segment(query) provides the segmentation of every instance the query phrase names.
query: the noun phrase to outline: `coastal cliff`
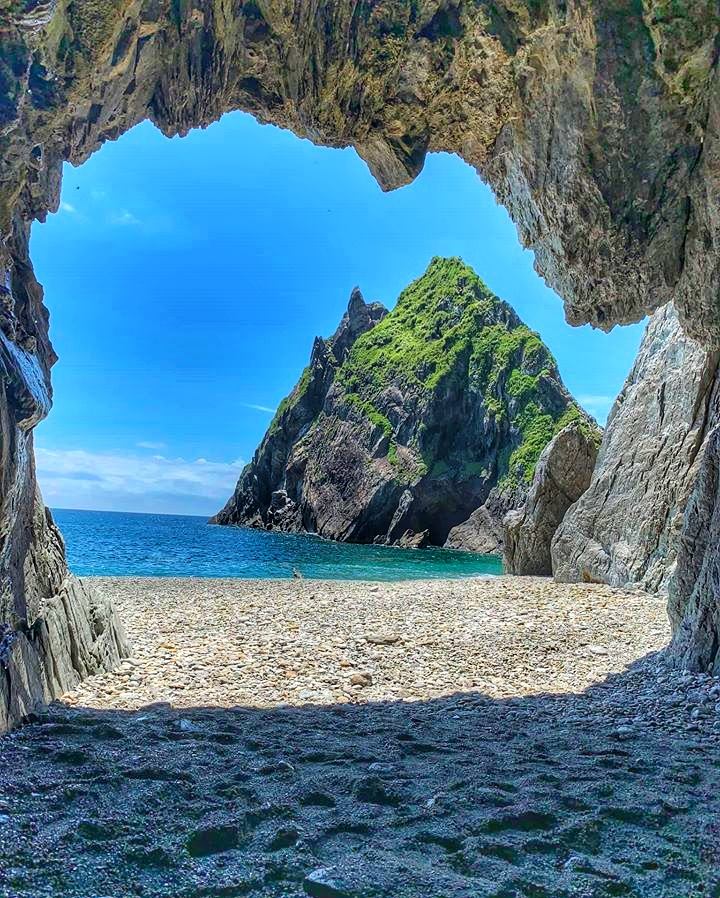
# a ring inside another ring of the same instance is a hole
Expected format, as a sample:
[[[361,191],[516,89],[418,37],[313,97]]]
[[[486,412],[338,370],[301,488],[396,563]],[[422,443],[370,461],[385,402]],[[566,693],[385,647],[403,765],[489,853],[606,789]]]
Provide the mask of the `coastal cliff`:
[[[243,470],[233,497],[212,521],[288,531],[307,531],[338,540],[419,546],[430,544],[501,553],[504,513],[523,504],[540,454],[555,435],[570,423],[600,435],[593,421],[578,407],[564,386],[550,351],[505,302],[493,295],[471,268],[456,258],[434,258],[425,273],[403,291],[391,313],[376,303],[367,305],[356,288],[336,333],[329,339],[316,338],[309,363],[291,394],[283,401],[251,463]]]

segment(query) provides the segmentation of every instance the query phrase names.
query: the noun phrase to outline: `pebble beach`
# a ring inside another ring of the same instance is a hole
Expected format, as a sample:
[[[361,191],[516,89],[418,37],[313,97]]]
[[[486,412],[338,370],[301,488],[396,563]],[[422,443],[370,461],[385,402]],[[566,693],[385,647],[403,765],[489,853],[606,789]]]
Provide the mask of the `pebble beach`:
[[[240,580],[164,578],[88,578],[88,582],[112,596],[132,644],[132,656],[114,673],[91,677],[62,700],[70,704],[129,710],[162,700],[182,708],[195,705],[267,707],[290,704],[426,699],[472,689],[494,697],[555,692],[578,692],[666,644],[670,636],[663,598],[596,585],[557,584],[546,578],[489,577],[390,583],[301,580]]]
[[[530,578],[491,577],[399,583],[98,578],[92,584],[113,596],[127,628],[133,654],[113,673],[91,678],[0,742],[0,897],[5,898],[508,898],[711,898],[720,894],[720,681],[670,668],[661,653],[669,634],[663,599],[638,592]]]

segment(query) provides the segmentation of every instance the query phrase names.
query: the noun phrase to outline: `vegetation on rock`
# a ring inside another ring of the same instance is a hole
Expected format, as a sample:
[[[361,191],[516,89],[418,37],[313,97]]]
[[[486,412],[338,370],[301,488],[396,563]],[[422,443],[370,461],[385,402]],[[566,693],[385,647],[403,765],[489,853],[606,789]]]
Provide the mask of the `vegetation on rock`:
[[[598,428],[573,401],[561,383],[555,360],[538,335],[523,324],[509,305],[494,295],[473,270],[458,258],[433,258],[426,272],[402,291],[393,310],[368,320],[365,302],[355,296],[335,336],[315,342],[311,361],[291,394],[283,400],[250,468],[243,472],[235,494],[217,520],[314,531],[339,539],[397,541],[406,532],[429,531],[431,541],[442,544],[451,529],[464,521],[493,495],[491,519],[500,519],[503,511],[523,500],[540,455],[555,434],[574,419],[597,436]]]

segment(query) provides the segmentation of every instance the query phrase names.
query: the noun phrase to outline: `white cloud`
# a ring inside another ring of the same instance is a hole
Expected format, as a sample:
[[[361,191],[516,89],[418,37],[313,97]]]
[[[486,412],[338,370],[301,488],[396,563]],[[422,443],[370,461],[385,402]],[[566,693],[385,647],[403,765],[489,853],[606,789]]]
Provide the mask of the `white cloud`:
[[[136,226],[141,224],[141,222],[134,214],[127,210],[123,210],[120,212],[110,216],[110,222],[113,224],[123,226]]]
[[[167,458],[161,455],[149,456],[118,452],[96,453],[80,449],[64,450],[36,448],[38,477],[45,500],[49,506],[107,510],[128,510],[209,514],[219,509],[232,493],[244,463],[241,459],[231,462],[214,462],[202,459]]]
[[[259,404],[241,402],[240,405],[243,407],[271,414],[275,414],[276,408],[271,407]]]
[[[147,441],[140,441],[136,443],[136,447],[140,448],[152,450],[162,450],[167,448],[165,442]]]
[[[60,211],[70,214],[75,214],[77,211],[75,207],[71,204],[63,200],[60,204]]]
[[[578,402],[602,424],[606,421],[608,415],[612,407],[615,397],[607,395],[586,394],[578,396]]]

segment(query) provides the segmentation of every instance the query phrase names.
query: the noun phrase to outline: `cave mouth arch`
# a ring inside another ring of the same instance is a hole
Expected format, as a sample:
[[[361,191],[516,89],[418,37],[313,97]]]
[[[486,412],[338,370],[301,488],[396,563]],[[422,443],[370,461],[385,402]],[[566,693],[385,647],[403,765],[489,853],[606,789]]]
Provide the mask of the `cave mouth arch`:
[[[720,215],[717,210],[720,103],[717,43],[720,15],[713,1],[668,20],[656,0],[635,4],[507,1],[490,5],[443,0],[407,4],[334,0],[288,5],[249,0],[234,10],[205,0],[169,4],[38,4],[30,0],[15,4],[2,28],[7,51],[0,70],[2,289],[3,363],[7,371],[2,405],[3,465],[1,614],[16,655],[3,682],[2,727],[20,714],[13,683],[32,683],[24,692],[33,701],[56,694],[61,682],[113,662],[121,648],[116,635],[96,639],[86,622],[112,619],[68,577],[37,494],[31,458],[32,429],[47,412],[52,351],[47,336],[47,315],[29,257],[29,223],[58,207],[62,160],[77,163],[142,119],[151,118],[166,135],[184,133],[236,108],[330,146],[355,146],[383,188],[397,187],[416,177],[428,151],[455,152],[477,169],[515,220],[523,243],[534,248],[539,271],[564,299],[568,321],[604,327],[635,321],[673,298],[685,328],[711,348],[718,344],[720,275]],[[692,646],[703,641],[717,648],[718,617],[707,606],[714,578],[710,546],[687,551],[684,588],[689,616],[683,638]],[[71,658],[66,616],[61,608],[74,607],[81,637]],[[52,676],[44,661],[55,651]],[[712,471],[704,480],[712,494]]]
[[[548,342],[573,394],[599,404],[588,409],[597,416],[608,410],[629,369],[640,331],[572,329],[563,320],[561,303],[533,272],[531,253],[521,250],[513,224],[472,170],[456,157],[432,155],[420,177],[401,191],[381,193],[353,151],[325,150],[238,113],[183,140],[168,141],[148,123],[106,146],[78,169],[65,169],[59,212],[33,229],[33,257],[51,315],[50,335],[60,360],[53,368],[54,409],[35,434],[41,492],[49,507],[204,514],[209,517],[226,503],[239,472],[234,460],[251,458],[280,399],[288,394],[305,365],[314,336],[332,334],[344,311],[351,286],[359,284],[368,299],[380,297],[387,307],[405,285],[420,275],[433,255],[461,255]],[[193,490],[198,458],[207,459],[207,495],[188,493],[185,504],[152,493],[173,473]],[[122,470],[132,495],[105,494]],[[232,146],[233,171],[227,172],[228,147]]]

